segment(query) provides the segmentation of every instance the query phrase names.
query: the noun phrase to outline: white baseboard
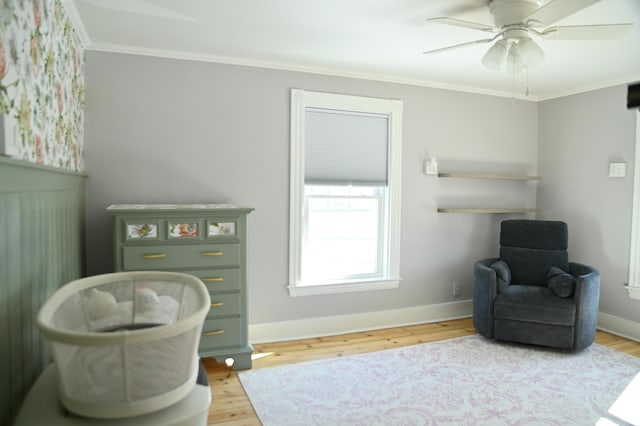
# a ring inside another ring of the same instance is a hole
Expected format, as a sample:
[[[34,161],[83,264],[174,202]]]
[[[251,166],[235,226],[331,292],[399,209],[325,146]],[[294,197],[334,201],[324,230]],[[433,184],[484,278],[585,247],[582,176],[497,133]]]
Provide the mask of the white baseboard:
[[[333,335],[337,335],[370,330],[396,327],[449,320],[464,318],[472,316],[472,300],[432,305],[427,305],[400,309],[325,317],[276,322],[249,324],[249,336],[252,343],[263,343],[292,340]]]
[[[472,300],[433,305],[427,305],[400,309],[325,317],[265,323],[249,324],[249,338],[254,343],[265,343],[344,334],[363,331],[396,327],[472,317]],[[598,329],[636,341],[640,342],[640,324],[612,315],[600,312],[598,316]]]
[[[628,339],[640,342],[640,323],[631,321],[609,314],[607,314],[599,311],[597,329],[615,334]]]

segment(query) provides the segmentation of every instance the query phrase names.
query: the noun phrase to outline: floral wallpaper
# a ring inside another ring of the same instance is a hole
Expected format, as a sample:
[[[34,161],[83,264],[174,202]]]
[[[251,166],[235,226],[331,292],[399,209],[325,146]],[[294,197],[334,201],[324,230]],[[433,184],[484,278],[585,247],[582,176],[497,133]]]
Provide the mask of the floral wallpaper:
[[[83,148],[84,56],[80,40],[59,0],[0,0],[0,112],[5,115],[5,123],[12,119],[18,130],[15,157],[32,162],[74,171],[84,171]]]

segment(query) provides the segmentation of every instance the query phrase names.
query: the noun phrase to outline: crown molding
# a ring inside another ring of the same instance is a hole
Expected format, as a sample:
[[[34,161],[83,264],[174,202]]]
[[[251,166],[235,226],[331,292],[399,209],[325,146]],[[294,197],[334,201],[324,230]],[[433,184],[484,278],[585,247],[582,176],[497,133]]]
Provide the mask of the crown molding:
[[[631,83],[640,81],[640,74],[634,74],[628,76],[607,80],[585,85],[581,85],[565,90],[554,92],[550,92],[541,96],[539,96],[538,101],[544,101],[569,96],[575,95],[588,92]]]
[[[157,57],[171,59],[198,61],[279,70],[317,74],[338,77],[352,78],[423,87],[455,91],[536,102],[540,99],[536,96],[527,96],[517,93],[483,89],[470,86],[448,84],[441,82],[427,80],[404,78],[396,75],[361,72],[334,68],[310,66],[284,62],[259,60],[253,59],[204,54],[195,52],[177,51],[98,43],[92,43],[86,46],[86,50],[101,52],[126,54]]]
[[[586,85],[580,85],[564,90],[547,92],[540,95],[531,95],[527,96],[516,92],[484,89],[470,86],[450,84],[436,81],[406,78],[397,75],[362,72],[326,67],[310,66],[285,62],[260,60],[254,59],[205,54],[194,52],[157,49],[91,42],[82,25],[79,31],[82,39],[87,41],[84,45],[85,49],[90,51],[125,54],[191,61],[206,62],[287,71],[317,74],[338,77],[351,78],[407,85],[507,98],[533,102],[540,102],[630,83],[640,81],[640,74],[636,74]],[[65,3],[74,4],[69,0],[65,0]],[[74,11],[76,7],[70,6]]]
[[[74,29],[80,40],[82,47],[86,49],[91,43],[91,39],[90,38],[75,4],[72,0],[61,0],[62,5],[65,11],[71,22]]]

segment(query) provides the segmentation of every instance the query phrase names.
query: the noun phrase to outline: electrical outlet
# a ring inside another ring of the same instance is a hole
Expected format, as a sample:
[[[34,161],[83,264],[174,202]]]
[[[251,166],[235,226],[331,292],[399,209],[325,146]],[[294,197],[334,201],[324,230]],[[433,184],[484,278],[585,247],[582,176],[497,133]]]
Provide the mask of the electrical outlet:
[[[461,284],[458,282],[454,282],[453,285],[453,296],[460,296],[461,294]]]

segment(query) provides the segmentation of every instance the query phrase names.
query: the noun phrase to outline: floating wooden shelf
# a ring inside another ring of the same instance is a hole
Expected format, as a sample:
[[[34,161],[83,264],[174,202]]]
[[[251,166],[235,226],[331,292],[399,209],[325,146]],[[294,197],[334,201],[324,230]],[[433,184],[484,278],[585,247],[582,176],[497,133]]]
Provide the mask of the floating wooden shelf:
[[[502,213],[500,214],[517,213],[537,213],[539,210],[536,208],[438,208],[437,211],[439,213],[458,213],[477,214]]]
[[[520,175],[488,173],[468,172],[441,172],[436,176],[443,178],[479,179],[496,180],[521,181],[540,181],[542,176]],[[477,214],[494,214],[527,213],[536,213],[540,210],[536,208],[437,208],[437,213],[454,213]]]
[[[476,173],[456,172],[440,172],[437,177],[448,178],[480,179],[505,180],[533,181],[541,180],[541,176],[511,175],[503,174]]]

